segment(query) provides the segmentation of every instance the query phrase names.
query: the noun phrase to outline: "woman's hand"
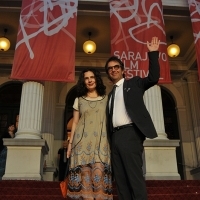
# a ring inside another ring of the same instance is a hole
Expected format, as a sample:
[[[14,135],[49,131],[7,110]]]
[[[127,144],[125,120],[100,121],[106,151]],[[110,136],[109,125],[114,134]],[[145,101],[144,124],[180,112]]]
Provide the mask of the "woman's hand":
[[[70,142],[68,145],[67,156],[67,158],[69,158],[71,154],[71,150],[72,144]]]
[[[152,37],[151,43],[150,44],[147,40],[147,47],[150,52],[153,51],[158,51],[160,43],[160,40],[158,40],[158,37]]]

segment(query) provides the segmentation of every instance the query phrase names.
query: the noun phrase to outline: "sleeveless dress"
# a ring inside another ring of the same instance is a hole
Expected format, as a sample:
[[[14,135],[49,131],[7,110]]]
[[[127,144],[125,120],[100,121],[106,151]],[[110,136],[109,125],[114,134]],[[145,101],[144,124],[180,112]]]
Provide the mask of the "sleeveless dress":
[[[112,180],[111,176],[110,153],[110,149],[109,144],[107,139],[106,122],[106,112],[107,96],[105,96],[100,99],[87,99],[83,97],[78,97],[78,109],[80,114],[80,118],[75,131],[72,146],[70,161],[70,166],[68,178],[68,190],[67,195],[72,198],[76,199],[87,198],[97,198],[112,200]]]

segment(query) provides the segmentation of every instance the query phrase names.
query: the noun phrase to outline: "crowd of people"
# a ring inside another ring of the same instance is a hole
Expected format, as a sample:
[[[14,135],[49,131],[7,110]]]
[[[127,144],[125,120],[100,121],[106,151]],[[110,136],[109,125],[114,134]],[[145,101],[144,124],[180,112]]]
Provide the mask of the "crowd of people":
[[[143,175],[142,164],[143,143],[146,137],[151,138],[158,137],[151,118],[145,106],[143,99],[144,92],[151,87],[158,83],[160,73],[160,69],[158,60],[159,54],[158,50],[160,42],[157,37],[153,37],[151,42],[147,42],[148,55],[149,59],[149,72],[147,77],[143,78],[137,76],[127,80],[125,78],[125,70],[123,62],[117,57],[113,56],[108,59],[105,65],[105,70],[109,78],[113,84],[113,89],[107,97],[106,92],[106,88],[102,80],[100,72],[94,68],[85,69],[80,74],[77,85],[77,97],[74,102],[73,120],[70,139],[67,150],[67,157],[70,161],[68,177],[68,188],[67,195],[73,199],[94,200],[113,199],[112,192],[112,181],[115,180],[117,188],[118,196],[119,200],[147,200],[147,194],[145,182]]]

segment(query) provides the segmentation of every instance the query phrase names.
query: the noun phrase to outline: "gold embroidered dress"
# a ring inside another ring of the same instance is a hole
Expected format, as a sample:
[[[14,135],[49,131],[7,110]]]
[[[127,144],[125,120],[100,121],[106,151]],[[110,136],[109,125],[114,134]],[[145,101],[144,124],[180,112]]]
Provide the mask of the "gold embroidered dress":
[[[72,149],[70,161],[70,165],[68,189],[68,196],[72,198],[79,199],[80,197],[87,198],[93,198],[112,199],[112,182],[111,177],[110,154],[110,149],[107,138],[106,125],[106,112],[107,96],[102,97],[89,99],[89,98],[80,97],[74,101],[76,102],[78,100],[78,109],[80,114],[80,118],[75,131],[72,145]]]

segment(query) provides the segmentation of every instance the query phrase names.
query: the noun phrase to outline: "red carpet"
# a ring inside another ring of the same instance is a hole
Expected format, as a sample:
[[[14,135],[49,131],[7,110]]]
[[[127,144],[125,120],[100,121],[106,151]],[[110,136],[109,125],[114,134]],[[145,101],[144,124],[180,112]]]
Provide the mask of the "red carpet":
[[[9,180],[0,181],[0,200],[58,200],[63,200],[64,198],[62,197],[59,185],[59,182],[32,181],[18,180],[13,181]],[[146,181],[148,193],[148,200],[200,200],[200,180],[183,180],[178,181],[168,180],[152,180],[150,181]],[[114,189],[114,200],[118,200],[115,187]]]
[[[147,188],[148,194],[148,200],[200,200],[200,180],[163,180],[155,181],[157,180],[153,180],[149,181],[146,181]]]

